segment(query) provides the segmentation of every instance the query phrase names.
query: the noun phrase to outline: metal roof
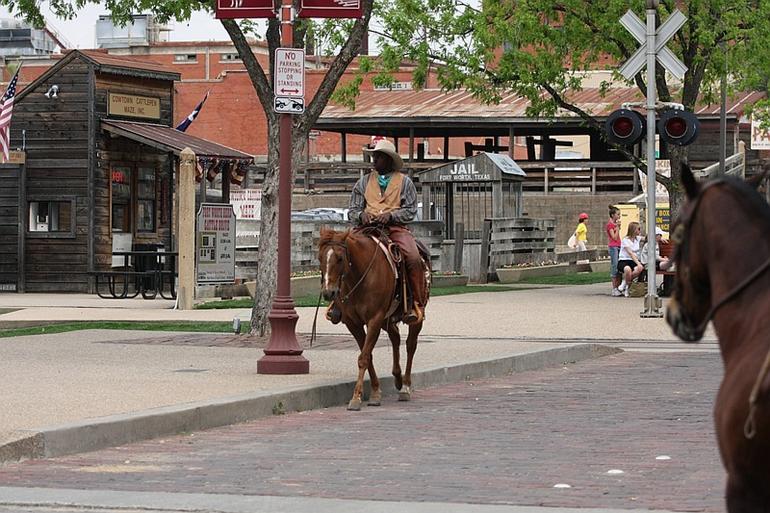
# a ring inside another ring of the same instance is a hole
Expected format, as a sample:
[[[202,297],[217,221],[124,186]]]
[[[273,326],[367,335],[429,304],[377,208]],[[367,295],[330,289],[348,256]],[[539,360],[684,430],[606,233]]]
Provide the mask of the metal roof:
[[[182,74],[162,64],[152,61],[132,56],[120,56],[108,54],[102,51],[96,50],[75,50],[86,58],[96,64],[100,71],[112,73],[143,76],[149,74],[158,75],[158,78],[162,78],[168,80],[180,80]]]
[[[503,97],[499,103],[486,105],[472,96],[470,92],[463,90],[446,92],[434,88],[417,91],[363,91],[357,100],[355,111],[343,106],[328,104],[314,126],[318,130],[399,137],[407,137],[411,128],[416,136],[490,136],[494,135],[507,136],[510,127],[514,127],[516,135],[528,135],[532,133],[587,133],[587,129],[575,113],[560,108],[555,118],[535,118],[527,115],[529,100],[514,94]],[[565,95],[567,100],[593,116],[603,118],[626,102],[640,102],[645,99],[637,87],[610,88],[603,96],[599,88],[588,88]],[[741,115],[745,107],[764,97],[765,93],[743,92],[728,100],[727,108],[728,118],[735,120]],[[719,103],[708,105],[696,105],[695,113],[702,118],[719,117]]]
[[[253,156],[232,148],[187,134],[169,126],[147,123],[110,120],[102,120],[102,128],[107,131],[158,149],[180,155],[181,151],[188,147],[195,153],[196,157],[208,157],[224,159],[243,159],[253,161]]]

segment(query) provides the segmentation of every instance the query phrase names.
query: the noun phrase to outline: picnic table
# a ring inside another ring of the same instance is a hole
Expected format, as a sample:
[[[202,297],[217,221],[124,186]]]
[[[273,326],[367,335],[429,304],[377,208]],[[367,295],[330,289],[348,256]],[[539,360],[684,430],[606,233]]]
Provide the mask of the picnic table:
[[[179,252],[171,251],[162,251],[137,250],[133,251],[117,251],[112,253],[113,257],[122,258],[122,264],[107,271],[95,271],[96,291],[99,297],[107,299],[118,299],[133,298],[141,294],[144,299],[153,299],[159,295],[165,299],[176,299],[175,283],[176,277],[176,259]]]

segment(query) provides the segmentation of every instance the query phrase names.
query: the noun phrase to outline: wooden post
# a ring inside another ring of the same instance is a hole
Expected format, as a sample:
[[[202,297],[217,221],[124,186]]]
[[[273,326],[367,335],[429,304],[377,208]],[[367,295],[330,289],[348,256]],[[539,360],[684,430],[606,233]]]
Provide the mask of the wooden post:
[[[341,161],[343,162],[347,162],[347,141],[346,139],[347,133],[343,131],[343,132],[340,133],[341,141]]]
[[[180,154],[178,199],[179,221],[177,237],[179,280],[179,286],[177,292],[177,307],[181,310],[192,310],[195,286],[195,154],[191,149],[185,148]]]
[[[508,135],[509,143],[508,154],[511,159],[514,159],[515,151],[515,139],[514,126],[510,124],[509,129],[509,137]]]
[[[450,157],[449,156],[450,148],[449,137],[444,137],[443,147],[444,155],[444,161],[449,161]]]
[[[486,218],[483,222],[483,226],[481,242],[480,269],[479,283],[487,283],[488,279],[490,259],[490,242],[492,221]]]
[[[591,170],[591,192],[594,196],[596,193],[596,187],[597,171],[596,167],[592,167]]]
[[[462,273],[462,267],[464,244],[464,223],[457,223],[455,226],[455,235],[454,242],[455,240],[454,253],[454,266],[453,270],[459,273]]]

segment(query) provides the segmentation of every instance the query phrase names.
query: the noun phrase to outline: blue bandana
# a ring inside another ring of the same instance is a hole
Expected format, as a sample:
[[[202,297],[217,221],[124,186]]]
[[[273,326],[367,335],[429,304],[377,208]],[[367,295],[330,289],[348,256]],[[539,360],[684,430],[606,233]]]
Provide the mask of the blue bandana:
[[[392,173],[387,175],[378,175],[378,182],[381,188],[386,189],[392,177]]]

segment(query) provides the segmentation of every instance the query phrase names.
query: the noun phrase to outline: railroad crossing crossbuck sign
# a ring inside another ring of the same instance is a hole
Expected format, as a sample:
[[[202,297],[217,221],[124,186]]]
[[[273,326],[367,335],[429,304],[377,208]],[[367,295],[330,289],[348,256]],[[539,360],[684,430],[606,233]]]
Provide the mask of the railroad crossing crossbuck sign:
[[[657,60],[663,67],[680,80],[684,78],[687,67],[676,57],[672,51],[665,46],[672,36],[680,29],[687,19],[679,10],[675,9],[666,21],[657,29],[655,37],[655,51]],[[647,45],[646,40],[646,25],[629,9],[619,21],[641,45],[638,49],[620,69],[619,71],[626,79],[630,80],[639,73],[646,62]]]

